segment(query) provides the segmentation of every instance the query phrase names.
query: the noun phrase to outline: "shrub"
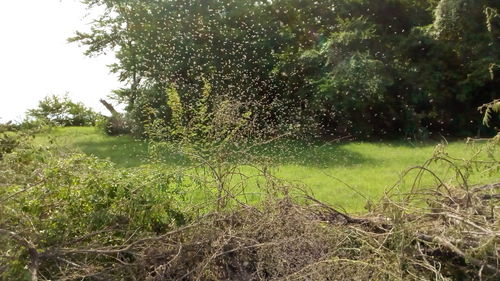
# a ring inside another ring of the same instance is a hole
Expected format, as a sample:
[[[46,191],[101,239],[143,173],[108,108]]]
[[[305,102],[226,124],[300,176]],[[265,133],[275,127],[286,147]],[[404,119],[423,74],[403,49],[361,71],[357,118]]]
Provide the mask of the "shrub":
[[[29,272],[25,264],[34,264],[29,262],[32,252],[28,245],[36,245],[40,262],[40,274],[50,279],[60,280],[57,274],[57,259],[51,259],[52,253],[77,246],[91,248],[97,245],[116,245],[124,243],[133,237],[142,237],[155,233],[161,233],[185,223],[190,218],[180,209],[183,192],[179,187],[183,179],[167,171],[154,167],[144,167],[133,169],[118,169],[109,162],[77,153],[66,154],[56,150],[32,146],[26,146],[15,149],[0,161],[0,246],[0,280],[25,280]],[[96,265],[109,262],[98,258]],[[21,243],[23,247],[19,247],[19,238],[28,243]],[[128,259],[134,257],[122,257]]]
[[[4,133],[1,137],[0,135],[0,159],[2,159],[3,155],[9,153],[18,145],[18,141],[16,137],[14,136],[8,135]]]
[[[0,123],[0,133],[6,132],[9,131],[17,131],[19,128],[19,124],[14,123],[11,121],[9,121],[5,123]]]
[[[30,143],[30,139],[34,136],[34,131],[30,130],[21,130],[15,129],[15,131],[10,130],[6,132],[0,131],[1,135],[0,136],[0,160],[2,160],[3,156],[7,154],[12,153],[15,149],[20,148],[26,147]]]

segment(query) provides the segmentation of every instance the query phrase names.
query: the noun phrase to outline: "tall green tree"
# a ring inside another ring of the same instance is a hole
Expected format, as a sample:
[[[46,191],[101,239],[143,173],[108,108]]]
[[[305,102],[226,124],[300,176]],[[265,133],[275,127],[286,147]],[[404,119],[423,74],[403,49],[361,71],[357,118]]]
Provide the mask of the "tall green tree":
[[[350,134],[365,138],[375,136],[423,136],[435,133],[472,134],[480,127],[480,117],[474,108],[493,99],[499,86],[498,75],[490,75],[498,69],[498,18],[499,2],[492,0],[281,0],[272,1],[242,0],[143,0],[84,0],[89,7],[101,7],[104,11],[88,33],[78,33],[71,39],[87,46],[86,54],[94,55],[111,50],[116,53],[117,63],[111,67],[126,84],[125,88],[115,91],[116,97],[128,105],[128,111],[140,131],[152,120],[161,120],[168,125],[172,118],[172,110],[168,105],[167,89],[174,87],[178,91],[181,104],[193,107],[202,96],[204,81],[208,81],[215,93],[258,105],[252,111],[260,116],[263,124],[296,115],[312,117],[322,125],[318,131],[322,135]]]

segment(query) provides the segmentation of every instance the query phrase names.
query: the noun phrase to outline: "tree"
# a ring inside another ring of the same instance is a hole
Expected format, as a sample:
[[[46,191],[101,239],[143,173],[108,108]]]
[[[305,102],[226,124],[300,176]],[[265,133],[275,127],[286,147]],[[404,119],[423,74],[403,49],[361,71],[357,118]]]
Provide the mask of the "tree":
[[[98,114],[91,109],[84,106],[81,102],[75,103],[69,99],[68,94],[61,96],[54,95],[45,97],[43,100],[39,101],[38,108],[27,110],[27,117],[61,126],[90,126],[95,125]]]
[[[157,119],[166,124],[171,123],[172,113],[166,93],[174,84],[184,107],[195,106],[202,97],[204,81],[212,85],[214,93],[221,93],[239,101],[252,101],[262,107],[252,109],[263,124],[287,119],[290,115],[310,116],[323,125],[319,130],[322,135],[344,133],[361,137],[384,136],[411,136],[437,133],[470,134],[475,132],[481,121],[474,108],[493,99],[500,82],[488,78],[491,71],[486,65],[499,65],[497,52],[498,38],[498,0],[444,0],[283,0],[271,1],[225,0],[217,1],[167,0],[163,1],[85,0],[89,7],[102,6],[105,12],[93,23],[90,33],[78,33],[71,39],[87,47],[86,55],[95,55],[108,50],[114,50],[118,61],[112,68],[128,86],[115,92],[116,97],[127,104],[127,109],[139,133],[144,132],[144,126]]]

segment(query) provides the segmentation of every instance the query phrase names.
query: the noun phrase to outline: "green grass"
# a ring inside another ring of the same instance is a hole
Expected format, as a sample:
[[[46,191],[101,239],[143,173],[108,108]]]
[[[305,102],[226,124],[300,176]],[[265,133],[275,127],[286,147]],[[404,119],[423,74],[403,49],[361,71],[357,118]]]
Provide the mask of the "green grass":
[[[394,185],[400,179],[403,172],[410,167],[421,165],[433,155],[436,144],[430,144],[414,146],[397,143],[376,143],[354,142],[345,144],[329,145],[310,152],[312,154],[329,155],[332,159],[329,164],[321,167],[312,165],[294,164],[287,164],[279,167],[277,175],[284,178],[296,180],[304,183],[310,188],[317,198],[341,208],[351,211],[362,211],[366,202],[366,198],[377,201],[383,194],[384,190]],[[448,145],[447,150],[450,155],[461,156],[467,149],[463,142],[455,142]],[[444,179],[455,178],[455,173],[449,169],[449,165],[433,165],[434,170]],[[478,174],[471,177],[472,182],[479,183],[491,180],[491,176]],[[401,187],[408,190],[416,173],[412,173],[405,180],[406,184]],[[424,184],[434,184],[428,174],[424,179]]]
[[[59,146],[71,149],[76,149],[84,153],[112,161],[119,167],[129,168],[138,166],[147,163],[147,158],[148,152],[146,143],[140,140],[137,140],[129,136],[121,136],[113,137],[103,134],[98,128],[90,127],[67,127],[65,128],[55,128],[46,133],[40,134],[36,136],[35,141],[40,144],[44,144],[53,143]]]
[[[305,184],[316,197],[339,208],[343,208],[350,212],[362,212],[366,203],[366,198],[373,200],[379,199],[387,188],[395,184],[400,178],[401,173],[409,167],[422,164],[431,157],[437,143],[433,143],[413,145],[405,142],[382,142],[376,143],[364,142],[309,144],[293,142],[274,150],[275,156],[279,164],[273,168],[276,175],[284,179]],[[36,139],[38,143],[43,144],[53,142],[60,146],[79,150],[87,154],[110,160],[120,167],[133,167],[148,163],[148,148],[146,143],[127,136],[110,137],[103,134],[95,128],[80,128],[70,127],[53,129],[50,133],[38,135]],[[449,154],[461,158],[465,158],[472,153],[463,140],[449,143],[446,150]],[[472,183],[484,183],[500,180],[500,175],[473,174],[470,179]],[[437,173],[445,179],[456,178],[454,173],[447,165],[433,166]],[[429,177],[423,181],[426,185],[435,183]],[[177,165],[174,160],[169,165]],[[407,181],[411,183],[411,174]],[[409,183],[403,188],[408,188]]]

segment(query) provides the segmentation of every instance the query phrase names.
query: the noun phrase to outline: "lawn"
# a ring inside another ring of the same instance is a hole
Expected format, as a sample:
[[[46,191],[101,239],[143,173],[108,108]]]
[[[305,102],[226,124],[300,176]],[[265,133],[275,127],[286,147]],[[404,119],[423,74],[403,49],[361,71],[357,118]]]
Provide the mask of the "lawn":
[[[84,153],[112,161],[119,167],[129,168],[134,167],[147,163],[147,158],[148,152],[146,143],[140,140],[137,140],[129,136],[121,136],[115,137],[107,136],[98,129],[93,127],[66,127],[64,128],[57,128],[50,130],[50,132],[37,135],[35,139],[36,143],[43,144],[54,143],[59,146],[70,149],[76,149]]]
[[[437,143],[416,144],[401,142],[359,142],[308,144],[295,142],[288,145],[287,153],[280,153],[276,156],[278,164],[273,168],[275,174],[284,179],[305,185],[317,198],[338,208],[342,208],[350,212],[363,212],[367,200],[377,200],[384,194],[384,190],[398,182],[403,171],[410,167],[422,164],[433,155]],[[36,141],[41,144],[52,142],[62,147],[79,150],[87,154],[112,161],[119,167],[127,168],[139,166],[148,163],[148,147],[146,143],[128,136],[111,137],[105,135],[95,128],[85,127],[54,128],[50,133],[41,134],[36,137]],[[449,154],[461,158],[466,158],[473,151],[462,141],[455,141],[448,144],[446,150]],[[500,175],[476,173],[471,176],[470,181],[476,184],[500,181]],[[455,173],[445,165],[433,166],[436,172],[445,179],[457,178]],[[495,156],[498,160],[499,153],[497,148]],[[429,177],[424,183],[431,184]],[[411,174],[406,181],[411,182]],[[168,165],[176,165],[174,161]],[[407,183],[403,188],[409,188]]]

